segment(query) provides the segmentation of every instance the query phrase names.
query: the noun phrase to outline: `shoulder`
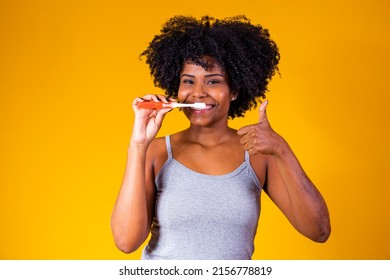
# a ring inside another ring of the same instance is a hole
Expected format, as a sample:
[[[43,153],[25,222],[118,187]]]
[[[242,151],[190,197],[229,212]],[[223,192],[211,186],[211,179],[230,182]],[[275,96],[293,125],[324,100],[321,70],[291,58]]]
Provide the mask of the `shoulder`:
[[[252,167],[262,186],[266,186],[265,185],[267,178],[267,173],[269,158],[268,156],[260,154],[256,154],[258,155],[254,155],[250,156],[250,163]]]
[[[168,159],[168,155],[165,137],[157,137],[159,138],[155,138],[149,146],[147,152],[146,162],[147,168],[150,168],[155,175],[158,174],[162,167]]]
[[[154,161],[159,157],[160,157],[165,154],[167,154],[166,147],[166,142],[165,137],[158,137],[153,140],[149,146],[147,152],[147,158],[152,159],[150,160]]]
[[[166,138],[169,137],[168,141],[172,144],[173,143],[179,142],[177,143],[182,143],[183,139],[183,131],[176,133],[168,136],[158,137],[154,139],[151,143],[148,148],[148,156],[155,158],[161,157],[161,156],[166,158],[167,156],[167,142]]]

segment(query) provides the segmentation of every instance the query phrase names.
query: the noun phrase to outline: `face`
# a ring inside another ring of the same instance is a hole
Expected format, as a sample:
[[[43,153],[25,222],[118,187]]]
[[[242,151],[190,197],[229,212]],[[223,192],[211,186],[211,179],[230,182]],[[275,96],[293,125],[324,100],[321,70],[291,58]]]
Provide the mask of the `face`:
[[[210,67],[206,70],[200,66],[195,65],[190,63],[186,63],[183,68],[180,74],[180,84],[178,92],[178,96],[179,102],[186,103],[193,103],[197,102],[206,103],[207,108],[202,110],[198,110],[190,108],[184,108],[183,111],[193,125],[208,126],[221,122],[226,124],[231,100],[234,95],[231,90],[226,72],[222,70],[220,66],[216,63],[210,65]]]

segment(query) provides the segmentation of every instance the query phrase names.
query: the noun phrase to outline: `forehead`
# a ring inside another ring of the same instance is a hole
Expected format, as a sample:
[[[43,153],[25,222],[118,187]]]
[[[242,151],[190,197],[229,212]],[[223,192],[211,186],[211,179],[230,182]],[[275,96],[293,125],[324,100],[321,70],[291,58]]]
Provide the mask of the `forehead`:
[[[205,55],[203,55],[203,56],[186,60],[183,65],[183,70],[186,65],[194,65],[201,66],[204,70],[209,71],[224,71],[223,67],[222,66],[218,60],[211,56]]]
[[[225,74],[225,72],[220,65],[220,64],[214,61],[208,61],[206,65],[200,65],[196,63],[192,62],[188,62],[184,63],[183,68],[182,66],[181,74],[190,73],[196,73],[200,74],[205,73],[212,73]]]

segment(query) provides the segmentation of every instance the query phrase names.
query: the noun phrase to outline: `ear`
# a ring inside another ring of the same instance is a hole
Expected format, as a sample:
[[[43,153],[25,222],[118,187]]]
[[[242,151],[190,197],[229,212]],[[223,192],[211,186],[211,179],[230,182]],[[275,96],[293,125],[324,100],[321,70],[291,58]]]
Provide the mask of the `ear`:
[[[230,99],[231,102],[236,100],[237,96],[238,98],[238,93],[233,93]]]

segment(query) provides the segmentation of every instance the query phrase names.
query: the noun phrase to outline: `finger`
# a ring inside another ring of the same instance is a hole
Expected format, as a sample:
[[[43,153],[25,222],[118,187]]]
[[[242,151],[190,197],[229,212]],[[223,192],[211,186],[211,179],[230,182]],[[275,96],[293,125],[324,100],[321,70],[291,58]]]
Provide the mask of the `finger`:
[[[162,102],[167,103],[172,102],[172,99],[167,97],[167,96],[159,94],[146,94],[141,97],[137,97],[133,102],[133,108],[139,109],[137,108],[136,108],[138,104],[146,101],[149,102]]]
[[[158,102],[160,101],[159,96],[160,95],[152,94],[146,94],[142,96],[141,99],[143,99],[145,101],[151,101]]]
[[[138,111],[138,104],[144,102],[144,99],[140,97],[138,97],[134,99],[132,103],[132,106],[134,111]]]
[[[242,136],[248,133],[251,129],[251,126],[253,125],[247,125],[249,126],[245,126],[239,129],[238,128],[237,134],[240,136]]]
[[[253,147],[253,143],[250,141],[244,141],[246,142],[242,143],[242,145],[244,149],[244,150],[248,151],[252,149]]]
[[[243,135],[240,139],[239,142],[241,145],[244,145],[249,142],[249,138],[248,134]]]
[[[252,130],[253,129],[249,129],[252,131],[248,131],[248,133],[243,134],[240,138],[239,142],[246,150],[253,146],[254,142],[253,143],[254,136]]]
[[[159,101],[161,101],[167,103],[172,102],[168,100],[167,96],[163,95],[159,95],[161,94],[157,95]]]
[[[157,123],[161,124],[163,121],[167,113],[168,113],[173,109],[171,108],[165,108],[167,109],[162,109],[158,110],[158,112],[156,114],[156,118],[155,118]]]
[[[268,104],[268,100],[266,100],[266,101],[262,103],[259,109],[259,123],[264,122],[262,121],[267,121],[267,119],[266,108]]]

